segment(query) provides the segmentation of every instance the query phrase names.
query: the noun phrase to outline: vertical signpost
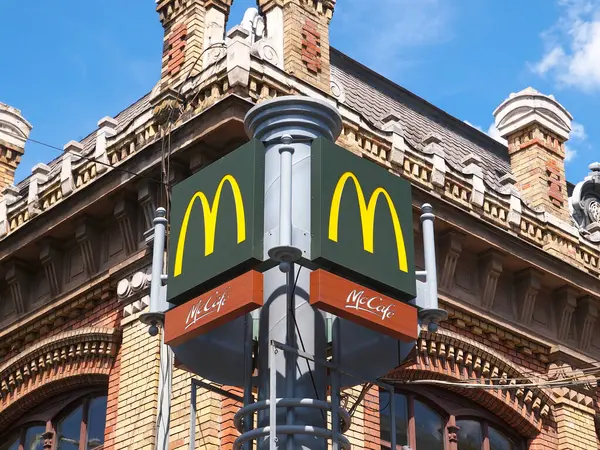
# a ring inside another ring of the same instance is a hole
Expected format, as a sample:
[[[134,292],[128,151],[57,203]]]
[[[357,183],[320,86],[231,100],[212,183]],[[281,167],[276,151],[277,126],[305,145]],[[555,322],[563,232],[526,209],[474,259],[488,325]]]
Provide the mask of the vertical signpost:
[[[251,141],[174,187],[172,196],[168,296],[173,307],[165,314],[165,340],[185,367],[206,378],[223,384],[245,386],[245,406],[236,418],[236,425],[242,434],[233,448],[257,439],[258,450],[275,448],[325,450],[330,438],[336,448],[349,448],[348,440],[341,435],[349,426],[349,416],[339,409],[340,363],[352,353],[345,340],[365,337],[360,364],[374,372],[373,377],[380,377],[398,364],[399,348],[410,348],[418,336],[418,323],[426,311],[437,311],[437,293],[432,293],[424,304],[417,297],[412,222],[411,184],[372,162],[363,159],[334,144],[343,126],[339,112],[328,102],[305,97],[287,96],[261,103],[250,110],[244,122]],[[325,312],[334,314],[335,357],[332,363],[323,363],[326,359],[327,336]],[[251,364],[252,348],[249,312],[258,308],[258,352],[256,364]],[[249,406],[252,366],[258,369],[258,401]],[[430,256],[426,263],[427,277],[435,279],[435,269]],[[334,433],[328,430],[324,409],[332,411]],[[251,431],[247,414],[258,413],[257,428]],[[331,404],[326,401],[328,384],[332,387]],[[334,371],[328,383],[325,365]]]

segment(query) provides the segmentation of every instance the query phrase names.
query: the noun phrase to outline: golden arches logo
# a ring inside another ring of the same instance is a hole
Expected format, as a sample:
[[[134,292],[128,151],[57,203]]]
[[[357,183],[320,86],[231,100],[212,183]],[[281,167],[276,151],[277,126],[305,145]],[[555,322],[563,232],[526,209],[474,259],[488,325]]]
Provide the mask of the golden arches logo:
[[[364,250],[370,253],[374,253],[374,226],[375,212],[379,196],[383,195],[387,202],[391,215],[397,246],[398,261],[399,269],[404,272],[408,272],[408,264],[403,235],[397,212],[394,204],[390,196],[386,190],[380,187],[374,190],[367,204],[361,185],[356,176],[351,172],[345,172],[339,179],[335,188],[332,200],[330,212],[328,238],[334,242],[338,242],[339,216],[339,212],[342,195],[347,181],[350,179],[354,182],[358,198],[362,230]]]
[[[212,204],[210,204],[205,194],[199,191],[194,194],[188,204],[183,220],[177,244],[174,267],[174,277],[180,275],[182,271],[185,243],[190,216],[196,200],[200,200],[203,211],[205,234],[205,256],[212,254],[214,250],[214,243],[216,228],[216,224],[221,194],[225,182],[228,182],[232,190],[235,204],[237,225],[237,244],[243,242],[246,238],[245,214],[243,200],[239,186],[235,178],[231,175],[227,174],[221,180],[217,188]]]

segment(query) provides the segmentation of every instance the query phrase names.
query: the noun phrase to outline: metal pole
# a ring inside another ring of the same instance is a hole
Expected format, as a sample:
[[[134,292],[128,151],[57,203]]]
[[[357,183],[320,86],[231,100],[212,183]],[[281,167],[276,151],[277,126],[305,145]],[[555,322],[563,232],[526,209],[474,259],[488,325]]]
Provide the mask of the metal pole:
[[[290,269],[287,273],[287,305],[286,328],[286,344],[292,348],[296,348],[296,335],[294,318],[295,310],[295,302],[293,290],[294,288],[294,271],[295,267],[292,262]],[[285,356],[286,368],[286,375],[285,379],[286,389],[286,398],[295,398],[295,387],[296,355],[290,352],[286,352]],[[293,407],[288,407],[286,413],[286,425],[294,425],[295,416]],[[287,450],[294,450],[294,438],[292,434],[286,438],[286,446]],[[291,159],[290,161],[290,171],[291,169]],[[291,185],[290,187],[290,195],[291,193]]]
[[[276,359],[275,357],[278,351],[269,341],[269,399],[270,403],[269,422],[269,442],[270,440],[269,449],[272,450],[276,450],[277,446],[276,427],[277,418],[276,417],[276,398],[277,372]]]
[[[161,312],[161,300],[160,295],[162,283],[163,261],[165,246],[166,226],[167,222],[166,215],[166,209],[160,206],[156,211],[156,215],[153,221],[154,226],[153,255],[151,275],[150,298],[150,312],[153,313]]]
[[[253,333],[253,320],[251,314],[246,314],[244,322],[245,331],[244,344],[245,356],[244,365],[244,390],[243,399],[244,406],[247,406],[251,404],[253,399],[252,392],[252,347],[253,341],[252,337]],[[245,420],[244,425],[244,432],[247,432],[251,430],[253,426],[253,415],[249,415]],[[252,446],[252,442],[249,442],[244,445],[244,450],[251,450]]]
[[[150,292],[150,334],[154,336],[158,333],[158,326],[159,318],[166,308],[166,290],[163,286],[162,278],[165,247],[166,228],[167,222],[165,208],[159,207],[156,211],[156,216],[153,221],[154,227],[153,252]],[[157,450],[168,450],[168,445],[170,421],[172,360],[170,348],[164,344],[164,338],[161,334],[159,348],[160,359],[159,364],[159,388],[156,443]]]
[[[395,410],[394,391],[391,387],[389,391],[390,401],[390,414],[391,424],[390,431],[391,435],[390,438],[391,444],[391,448],[395,450],[397,445],[396,440],[396,429]]]
[[[340,421],[339,415],[340,393],[340,373],[336,368],[331,371],[331,406],[332,428],[332,450],[339,450],[339,443]],[[341,343],[339,325],[339,320],[334,320],[332,332],[333,361],[336,366],[340,364],[340,347]]]
[[[292,242],[292,160],[294,149],[290,144],[292,143],[292,136],[286,135],[281,138],[281,141],[284,145],[279,149],[280,155],[280,184],[279,231],[279,246],[291,246]]]
[[[191,399],[190,422],[190,437],[189,450],[195,450],[195,435],[196,429],[195,431],[196,413],[197,415],[196,408],[197,388],[194,378],[191,381]]]
[[[437,290],[437,273],[434,234],[434,214],[432,213],[433,209],[431,205],[426,203],[421,206],[422,213],[421,218],[423,234],[424,248],[424,257],[426,276],[427,288],[427,299],[425,307],[428,309],[438,309]]]

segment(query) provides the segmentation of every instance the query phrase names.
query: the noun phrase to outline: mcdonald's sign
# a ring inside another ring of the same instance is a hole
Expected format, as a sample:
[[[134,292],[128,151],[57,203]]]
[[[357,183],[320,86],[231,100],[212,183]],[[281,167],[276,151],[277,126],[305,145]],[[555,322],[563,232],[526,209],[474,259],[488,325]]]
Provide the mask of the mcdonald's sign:
[[[262,262],[263,252],[263,239],[264,157],[265,149],[259,141],[253,140],[201,170],[173,187],[171,201],[169,247],[169,279],[167,291],[168,301],[174,304],[181,304],[203,292],[229,280]]]
[[[364,159],[324,139],[316,139],[312,146],[311,188],[312,204],[311,212],[312,232],[311,259],[316,265],[333,271],[373,289],[403,300],[410,300],[416,296],[411,188],[410,183],[372,162]]]

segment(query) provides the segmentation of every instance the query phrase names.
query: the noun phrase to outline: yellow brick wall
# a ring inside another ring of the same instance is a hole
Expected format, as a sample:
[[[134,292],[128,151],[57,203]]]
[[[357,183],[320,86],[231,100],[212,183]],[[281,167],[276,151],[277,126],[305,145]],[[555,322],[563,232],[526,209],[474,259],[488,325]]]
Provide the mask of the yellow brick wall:
[[[567,400],[564,401],[554,406],[554,415],[557,425],[558,445],[557,450],[598,450],[598,445],[594,419],[594,411],[571,403]]]
[[[169,450],[188,449],[190,437],[190,421],[191,381],[194,375],[179,368],[173,368],[170,437]],[[205,450],[216,450],[220,449],[221,396],[203,388],[197,388],[197,407],[195,448]]]
[[[114,445],[114,450],[149,450],[154,449],[156,430],[158,388],[159,376],[159,336],[151,337],[148,333],[148,327],[137,320],[124,326],[121,350],[121,363],[119,379],[117,417]]]

